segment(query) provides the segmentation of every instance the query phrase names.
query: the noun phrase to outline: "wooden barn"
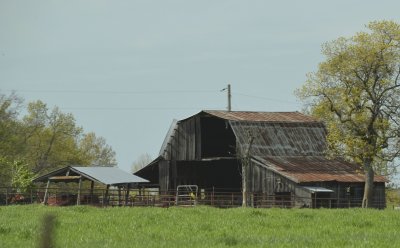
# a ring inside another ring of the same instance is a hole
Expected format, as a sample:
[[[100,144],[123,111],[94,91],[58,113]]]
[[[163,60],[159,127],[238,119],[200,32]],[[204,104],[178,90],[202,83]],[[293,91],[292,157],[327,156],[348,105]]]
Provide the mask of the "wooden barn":
[[[364,184],[364,176],[360,171],[360,166],[340,159],[329,160],[324,155],[326,144],[326,130],[323,123],[298,112],[247,112],[225,111],[201,111],[200,113],[183,120],[173,122],[163,144],[158,158],[135,174],[148,180],[153,184],[157,184],[162,192],[172,192],[180,185],[197,185],[204,195],[212,191],[235,192],[242,192],[242,162],[248,160],[245,173],[250,205],[255,206],[270,206],[279,201],[290,207],[338,207],[361,206]],[[374,186],[374,203],[377,208],[385,208],[385,178],[376,174]]]

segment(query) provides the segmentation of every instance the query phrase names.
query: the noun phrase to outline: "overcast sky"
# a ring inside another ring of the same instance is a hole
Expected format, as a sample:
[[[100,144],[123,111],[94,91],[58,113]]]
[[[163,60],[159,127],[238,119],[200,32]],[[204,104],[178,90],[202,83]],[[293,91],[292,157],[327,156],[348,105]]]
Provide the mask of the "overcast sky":
[[[13,90],[28,102],[39,99],[47,103],[50,108],[57,106],[64,112],[71,112],[87,133],[92,131],[106,139],[116,152],[120,168],[129,171],[133,161],[146,152],[155,158],[173,119],[182,119],[198,113],[201,109],[227,109],[226,92],[220,92],[229,82],[232,86],[232,110],[265,111],[299,111],[302,107],[293,94],[294,90],[304,83],[307,73],[316,70],[318,63],[324,60],[320,52],[322,44],[342,36],[350,36],[365,29],[364,25],[373,20],[392,20],[400,22],[400,0],[360,1],[341,0],[329,1],[315,0],[291,1],[214,0],[190,1],[159,1],[49,0],[0,0],[0,93],[8,94]]]

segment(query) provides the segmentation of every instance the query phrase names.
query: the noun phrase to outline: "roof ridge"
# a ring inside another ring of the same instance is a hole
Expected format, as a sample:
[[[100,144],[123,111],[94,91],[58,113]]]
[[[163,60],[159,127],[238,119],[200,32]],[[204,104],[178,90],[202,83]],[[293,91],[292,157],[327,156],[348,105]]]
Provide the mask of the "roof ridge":
[[[290,112],[274,112],[252,111],[237,111],[215,110],[204,110],[199,113],[203,113],[217,117],[222,119],[234,121],[244,121],[267,122],[273,122],[278,123],[276,122],[287,123],[320,123],[320,121],[314,117],[305,114],[298,111]]]
[[[210,109],[206,109],[201,111],[208,112],[214,111],[223,112],[228,112],[226,113],[234,112],[238,112],[255,113],[298,113],[304,115],[306,114],[304,114],[296,110],[297,111],[257,111],[241,110],[230,110],[232,111],[224,110],[219,110],[213,109],[215,110]]]

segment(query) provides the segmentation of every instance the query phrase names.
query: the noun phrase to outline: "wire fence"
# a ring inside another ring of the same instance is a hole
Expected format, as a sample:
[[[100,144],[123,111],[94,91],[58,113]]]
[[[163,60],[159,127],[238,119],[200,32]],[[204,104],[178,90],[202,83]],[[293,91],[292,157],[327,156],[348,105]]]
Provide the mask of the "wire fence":
[[[102,207],[115,206],[128,206],[132,207],[145,206],[159,207],[182,206],[192,206],[203,205],[224,208],[240,207],[243,203],[243,197],[242,192],[236,192],[221,189],[209,191],[203,190],[196,192],[172,191],[160,193],[158,189],[132,189],[128,191],[121,189],[83,189],[78,193],[77,189],[48,188],[48,192],[47,205],[56,206],[85,205],[89,205]],[[318,197],[318,195],[310,195],[310,197],[300,197],[293,195],[270,195],[250,192],[247,196],[247,205],[257,208],[346,208],[361,207],[362,199],[348,198],[336,198]],[[33,204],[37,204],[44,203],[46,188],[32,188],[23,193],[11,188],[0,188],[0,205]],[[373,207],[382,209],[386,207],[384,202],[374,201]]]

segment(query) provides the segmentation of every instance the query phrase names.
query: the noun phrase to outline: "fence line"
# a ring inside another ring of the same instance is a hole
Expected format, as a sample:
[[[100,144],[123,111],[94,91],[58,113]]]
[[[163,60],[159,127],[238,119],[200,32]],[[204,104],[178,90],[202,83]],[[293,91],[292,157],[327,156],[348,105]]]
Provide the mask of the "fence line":
[[[107,194],[107,189],[94,189],[93,192],[89,189],[81,189],[79,202],[78,197],[77,189],[73,188],[61,189],[63,188],[48,188],[48,205],[55,205],[59,206],[74,205],[78,202],[82,205],[90,205],[102,207],[111,206],[131,206],[129,207],[142,206],[167,207],[176,205],[183,206],[206,205],[224,208],[239,207],[242,205],[242,193],[221,189],[209,191],[201,191],[196,195],[190,193],[177,196],[176,192],[172,191],[160,193],[157,189],[131,189],[128,196],[126,190],[109,189]],[[297,197],[294,195],[270,195],[250,192],[248,201],[250,206],[257,208],[270,208],[274,207],[287,208],[348,208],[361,206],[362,199],[309,197]],[[19,193],[15,189],[9,188],[0,188],[0,205],[22,204],[43,203],[46,188],[36,188],[30,189],[23,193]],[[374,207],[379,208],[385,208],[385,206],[378,202],[374,202]]]

